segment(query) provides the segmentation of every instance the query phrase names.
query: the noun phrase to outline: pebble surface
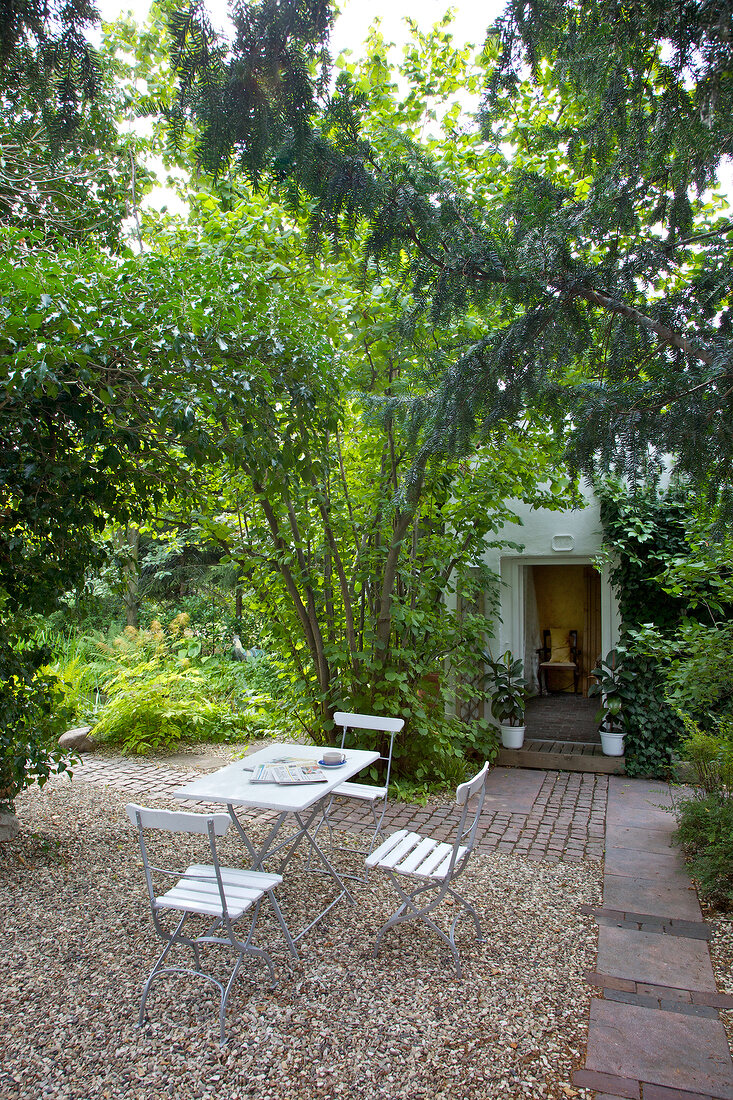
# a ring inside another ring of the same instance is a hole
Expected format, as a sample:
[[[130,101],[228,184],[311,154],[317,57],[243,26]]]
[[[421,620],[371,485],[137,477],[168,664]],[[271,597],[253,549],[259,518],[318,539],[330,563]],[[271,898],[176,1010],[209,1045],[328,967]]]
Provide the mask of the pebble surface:
[[[733,915],[710,910],[706,915],[711,927],[710,952],[713,969],[719,992],[733,996]],[[729,1046],[733,1057],[733,1010],[720,1011],[720,1017],[726,1032]]]
[[[179,1100],[280,1100],[348,1097],[417,1100],[591,1097],[591,1092],[571,1086],[572,1072],[583,1064],[591,992],[582,975],[595,965],[597,930],[592,918],[579,913],[581,904],[598,905],[601,899],[601,864],[594,861],[548,863],[503,853],[475,853],[459,886],[481,915],[485,940],[477,944],[469,921],[460,921],[457,936],[464,976],[457,981],[447,949],[423,925],[388,931],[377,958],[371,955],[375,934],[397,905],[393,891],[378,873],[354,887],[356,906],[343,902],[301,942],[301,962],[290,959],[275,921],[263,910],[254,942],[271,950],[279,981],[271,991],[263,964],[247,959],[230,997],[225,1048],[218,1045],[218,993],[205,983],[189,977],[165,978],[152,986],[145,1028],[135,1028],[142,985],[157,954],[136,835],[124,812],[124,794],[58,778],[18,799],[21,837],[0,847],[0,956],[3,960],[0,1007],[3,1035],[0,1087],[2,1100],[153,1100],[170,1097]],[[308,924],[314,905],[328,898],[329,883],[294,860],[278,893],[291,930]],[[219,846],[223,863],[242,866],[242,851],[232,829]],[[357,855],[338,853],[355,871],[362,865]],[[446,928],[456,911],[447,904],[440,918]],[[175,841],[182,864],[190,855]]]

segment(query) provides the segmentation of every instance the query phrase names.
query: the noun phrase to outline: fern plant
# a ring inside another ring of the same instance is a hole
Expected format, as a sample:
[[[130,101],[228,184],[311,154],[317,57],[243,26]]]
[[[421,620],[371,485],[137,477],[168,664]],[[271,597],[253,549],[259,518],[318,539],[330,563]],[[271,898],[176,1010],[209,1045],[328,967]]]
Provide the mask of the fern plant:
[[[208,740],[237,740],[262,732],[267,722],[267,697],[251,690],[242,682],[238,669],[222,671],[221,663],[207,657],[199,663],[200,645],[190,629],[187,615],[177,616],[165,629],[156,619],[146,631],[126,630],[106,651],[108,674],[102,688],[106,701],[92,732],[100,740],[120,744],[123,752],[143,754],[173,747],[185,739]]]
[[[184,738],[209,734],[223,715],[224,708],[205,696],[205,681],[197,669],[178,670],[166,669],[151,676],[147,661],[135,669],[121,671],[104,685],[104,689],[109,698],[92,732],[100,739],[121,743],[123,751],[129,753],[146,753],[174,746]]]

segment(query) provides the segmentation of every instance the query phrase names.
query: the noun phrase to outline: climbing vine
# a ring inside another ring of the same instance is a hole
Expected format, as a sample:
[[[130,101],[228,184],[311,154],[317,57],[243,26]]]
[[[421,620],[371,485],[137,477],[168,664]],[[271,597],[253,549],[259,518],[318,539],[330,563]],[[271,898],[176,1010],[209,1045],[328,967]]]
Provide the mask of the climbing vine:
[[[669,653],[672,638],[688,610],[684,594],[671,592],[662,584],[669,566],[690,552],[686,536],[692,521],[690,506],[682,489],[675,487],[663,492],[655,485],[631,489],[621,482],[608,480],[596,487],[600,500],[604,539],[611,562],[610,578],[618,600],[622,629],[619,649],[624,654],[620,680],[624,700],[623,718],[626,770],[629,775],[659,776],[668,774],[682,731],[682,721],[667,699],[665,650]],[[657,643],[652,650],[638,644],[637,637],[652,624]]]

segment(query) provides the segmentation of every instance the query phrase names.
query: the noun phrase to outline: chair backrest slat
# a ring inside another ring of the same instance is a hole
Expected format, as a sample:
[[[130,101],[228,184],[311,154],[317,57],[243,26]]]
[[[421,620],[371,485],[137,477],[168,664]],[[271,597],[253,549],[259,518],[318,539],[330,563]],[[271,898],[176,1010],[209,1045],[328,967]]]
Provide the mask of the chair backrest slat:
[[[333,717],[336,725],[343,727],[396,733],[400,731],[404,725],[404,719],[400,719],[382,716],[369,715],[349,712],[335,712]]]
[[[383,781],[385,788],[389,787],[394,740],[395,736],[404,726],[404,719],[348,712],[334,712],[334,722],[342,727],[341,748],[345,747],[347,731],[351,729],[357,729],[389,733],[389,748],[387,753],[381,753],[379,759],[387,764]]]
[[[456,803],[463,807],[454,845],[453,857],[451,865],[451,871],[455,865],[459,848],[463,845],[466,850],[460,862],[461,869],[465,864],[474,846],[477,829],[485,798],[486,781],[490,764],[486,762],[480,771],[470,780],[458,787],[456,793]],[[469,816],[469,804],[473,798],[477,798],[472,815]]]
[[[232,822],[228,814],[220,813],[205,815],[191,812],[162,810],[146,808],[135,804],[127,804],[126,810],[131,822],[136,825],[139,821],[143,828],[174,832],[182,832],[200,834],[209,834],[208,822],[212,821],[215,836],[224,836]]]
[[[472,779],[458,786],[456,793],[456,804],[461,805],[478,793],[485,783],[485,778],[490,764],[486,762],[480,772],[475,775]]]
[[[222,918],[227,928],[231,932],[226,899],[216,845],[216,836],[224,835],[232,822],[227,814],[199,814],[191,812],[152,809],[134,804],[126,804],[126,811],[131,821],[137,828],[145,875],[154,921],[157,928],[156,895],[154,875],[160,875],[179,877],[183,872],[164,867],[150,861],[144,830],[206,835],[208,839],[215,879],[218,889],[222,911]]]

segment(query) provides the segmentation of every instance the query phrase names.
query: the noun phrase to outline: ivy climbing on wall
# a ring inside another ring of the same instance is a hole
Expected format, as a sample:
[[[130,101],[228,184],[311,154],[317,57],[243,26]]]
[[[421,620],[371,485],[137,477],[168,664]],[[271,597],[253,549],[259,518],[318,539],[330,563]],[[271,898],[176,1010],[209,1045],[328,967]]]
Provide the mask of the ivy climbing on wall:
[[[670,642],[687,610],[687,602],[682,596],[670,594],[663,586],[662,579],[670,565],[689,551],[686,534],[691,524],[691,511],[685,494],[679,486],[663,491],[655,484],[631,489],[620,481],[607,480],[595,487],[600,500],[604,540],[611,562],[610,577],[618,601],[621,620],[620,652],[623,656],[620,688],[624,700],[623,713],[625,761],[627,774],[634,776],[659,777],[668,775],[683,728],[680,717],[667,702],[664,659],[635,645],[634,634],[652,624],[657,635],[666,636]]]

